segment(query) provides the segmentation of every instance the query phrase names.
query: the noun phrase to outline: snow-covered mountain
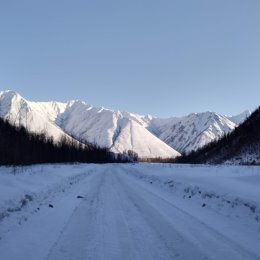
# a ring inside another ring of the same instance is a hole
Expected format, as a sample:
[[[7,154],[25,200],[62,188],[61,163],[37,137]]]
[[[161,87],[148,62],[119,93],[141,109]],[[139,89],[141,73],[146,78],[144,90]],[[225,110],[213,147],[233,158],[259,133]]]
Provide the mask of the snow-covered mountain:
[[[182,153],[188,153],[192,151],[202,147],[212,141],[218,139],[224,135],[232,131],[237,125],[224,116],[213,112],[206,112],[204,113],[193,113],[186,116],[180,118],[162,119],[155,119],[151,121],[150,127],[151,131],[155,132],[158,137],[166,143],[177,150]]]
[[[54,102],[32,102],[25,99],[15,92],[11,91],[2,91],[0,94],[0,117],[7,119],[14,125],[23,125],[30,131],[40,133],[44,132],[58,141],[62,135],[67,134],[79,140],[97,144],[98,146],[110,148],[114,152],[123,152],[129,150],[137,152],[140,157],[145,157],[150,158],[159,157],[166,158],[179,156],[179,153],[151,133],[136,120],[134,115],[127,113],[116,112],[108,109],[92,107],[81,101],[71,101],[66,103]]]
[[[251,115],[251,111],[247,110],[246,110],[240,114],[234,116],[228,117],[227,118],[231,121],[238,125],[242,123]]]
[[[197,163],[206,164],[204,163],[217,164],[223,163],[230,164],[247,164],[260,165],[260,106],[242,123],[231,133],[227,137],[223,138],[216,142],[215,142],[208,146],[206,146],[192,154],[179,158],[179,163]]]
[[[166,158],[180,155],[179,153],[148,131],[143,124],[141,116],[135,115],[129,113],[109,110],[108,109],[92,107],[81,101],[77,101],[68,103],[67,109],[57,117],[56,122],[61,128],[79,140],[86,140],[91,143],[94,143],[102,147],[108,147],[112,152],[121,153],[128,150],[132,150],[138,153],[139,157],[148,157],[146,158],[161,157]]]
[[[115,111],[103,108],[93,107],[81,101],[71,101],[66,103],[56,102],[32,102],[25,99],[15,92],[11,91],[2,91],[0,94],[0,117],[8,119],[12,124],[19,125],[23,125],[30,131],[39,133],[46,132],[49,136],[53,136],[54,140],[58,140],[62,135],[66,134],[78,140],[97,144],[98,146],[107,147],[114,152],[123,152],[129,150],[137,152],[140,157],[152,158],[157,157],[165,158],[178,156],[184,152],[188,152],[195,150],[233,130],[242,120],[243,116],[229,118],[213,112],[209,112],[194,114],[178,118],[163,119],[150,116],[144,116],[125,112]]]
[[[59,140],[61,136],[65,134],[63,130],[54,122],[58,114],[63,113],[67,105],[62,103],[56,102],[31,102],[27,100],[22,97],[17,93],[12,91],[2,91],[0,94],[0,117],[3,118],[8,119],[9,122],[15,125],[22,125],[26,127],[28,131],[39,133],[45,133],[49,136],[53,137],[55,141]]]

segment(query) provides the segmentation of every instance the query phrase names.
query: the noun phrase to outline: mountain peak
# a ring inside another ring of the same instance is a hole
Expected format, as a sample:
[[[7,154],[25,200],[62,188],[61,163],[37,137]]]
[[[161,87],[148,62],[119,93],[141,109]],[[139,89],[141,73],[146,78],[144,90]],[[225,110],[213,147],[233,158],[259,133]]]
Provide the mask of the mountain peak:
[[[243,122],[251,115],[251,111],[250,110],[246,110],[241,113],[240,114],[228,117],[226,117],[237,125],[241,124]]]
[[[11,99],[15,97],[17,97],[22,98],[19,93],[16,92],[11,90],[3,90],[5,91],[0,91],[0,97],[8,98]]]

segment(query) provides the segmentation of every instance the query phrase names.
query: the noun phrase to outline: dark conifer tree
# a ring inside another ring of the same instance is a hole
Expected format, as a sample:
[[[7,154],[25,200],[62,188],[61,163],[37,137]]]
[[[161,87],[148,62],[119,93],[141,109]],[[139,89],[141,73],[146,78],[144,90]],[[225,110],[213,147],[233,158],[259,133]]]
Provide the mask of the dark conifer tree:
[[[64,136],[61,139],[58,143],[54,143],[53,138],[49,138],[46,134],[42,133],[40,134],[30,133],[23,127],[16,127],[12,125],[7,121],[0,119],[0,165],[22,165],[40,163],[61,163],[74,162],[97,163],[117,162],[121,162],[121,157],[117,155],[117,158],[107,149],[88,144],[84,144]]]

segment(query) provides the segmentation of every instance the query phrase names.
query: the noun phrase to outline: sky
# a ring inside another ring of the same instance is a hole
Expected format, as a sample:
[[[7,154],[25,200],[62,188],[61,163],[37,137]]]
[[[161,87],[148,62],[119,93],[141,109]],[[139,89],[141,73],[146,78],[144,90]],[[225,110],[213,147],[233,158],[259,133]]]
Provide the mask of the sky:
[[[51,100],[64,101],[75,99],[83,100],[92,105],[142,114],[148,114],[165,117],[186,115],[191,112],[214,111],[228,115],[236,114],[248,109],[252,110],[260,105],[260,0],[254,0],[126,0],[94,0],[0,0],[0,90],[15,90],[25,98],[36,101],[47,101]]]

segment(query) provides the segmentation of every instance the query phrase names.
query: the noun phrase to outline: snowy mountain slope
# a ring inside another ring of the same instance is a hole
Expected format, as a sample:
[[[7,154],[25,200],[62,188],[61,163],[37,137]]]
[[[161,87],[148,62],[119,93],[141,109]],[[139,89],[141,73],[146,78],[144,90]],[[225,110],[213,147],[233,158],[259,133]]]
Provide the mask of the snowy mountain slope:
[[[152,158],[155,157],[161,157],[165,158],[178,156],[180,154],[159,139],[147,130],[145,121],[140,116],[124,112],[114,111],[102,108],[91,107],[83,102],[77,101],[68,107],[66,111],[57,118],[57,123],[60,122],[60,127],[79,140],[87,140],[92,143],[95,143],[102,147],[109,147],[113,152],[120,153],[129,150],[137,152],[140,157]]]
[[[54,102],[31,102],[21,97],[18,93],[11,91],[2,91],[0,94],[0,117],[8,119],[11,123],[25,126],[29,131],[38,132],[47,132],[48,136],[53,136],[54,140],[58,140],[65,133],[79,140],[90,142],[102,147],[109,147],[112,151],[121,152],[128,150],[133,150],[138,153],[140,157],[175,157],[179,152],[186,153],[199,148],[231,131],[246,117],[247,113],[245,112],[240,115],[228,118],[213,112],[209,112],[194,114],[178,118],[174,117],[166,119],[153,117],[149,115],[145,116],[126,112],[115,111],[103,108],[93,107],[81,101],[71,101],[66,103]]]
[[[124,127],[120,126],[120,131],[112,147],[112,151],[119,152],[123,152],[125,149],[130,150],[138,151],[139,156],[144,157],[161,157],[166,158],[179,156],[180,154],[162,141],[156,137],[145,128],[133,120],[125,119],[123,121]],[[147,152],[149,153],[147,156]]]
[[[222,138],[216,142],[199,150],[192,154],[187,156],[183,156],[178,162],[185,163],[209,163],[218,164],[222,163],[235,164],[260,164],[260,106],[242,123],[230,134],[224,138]]]
[[[111,147],[114,133],[116,126],[117,114],[112,111],[94,107],[90,106],[83,102],[79,101],[73,101],[69,103],[69,104],[65,112],[58,116],[55,122],[60,125],[60,127],[70,134],[78,139],[83,140],[87,140],[91,143],[94,143],[102,147]]]
[[[238,125],[245,121],[251,114],[251,111],[247,110],[245,110],[245,111],[237,115],[231,116],[232,117],[227,117],[228,119]]]
[[[59,141],[61,136],[66,135],[62,129],[58,125],[54,123],[54,121],[58,114],[64,111],[66,107],[66,104],[55,102],[40,102],[38,103],[29,101],[20,96],[18,93],[11,91],[4,91],[0,93],[0,117],[3,118],[8,119],[11,124],[18,125],[22,125],[28,130],[32,132],[39,133],[45,132],[48,136],[53,137],[55,141]]]
[[[166,143],[180,152],[183,153],[183,152],[188,153],[201,147],[202,147],[212,141],[218,139],[224,135],[232,131],[237,125],[224,116],[218,114],[213,112],[206,112],[204,113],[194,113],[184,117],[179,118],[161,119],[153,119],[149,127],[158,137]]]

